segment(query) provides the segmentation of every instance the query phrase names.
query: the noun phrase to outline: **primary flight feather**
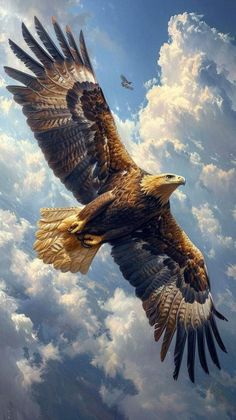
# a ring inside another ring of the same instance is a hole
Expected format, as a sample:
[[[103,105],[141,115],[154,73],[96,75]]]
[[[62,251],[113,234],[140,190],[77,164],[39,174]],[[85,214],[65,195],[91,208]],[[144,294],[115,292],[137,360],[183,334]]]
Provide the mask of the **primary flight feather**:
[[[21,105],[30,127],[49,165],[54,173],[84,206],[83,208],[41,209],[41,217],[34,247],[40,259],[64,272],[69,271],[86,273],[95,255],[103,243],[109,243],[112,247],[112,254],[123,275],[135,288],[136,294],[141,300],[150,324],[154,327],[154,337],[157,342],[162,334],[161,361],[165,358],[173,337],[176,332],[176,342],[174,352],[174,379],[178,377],[185,346],[187,342],[187,366],[190,379],[194,382],[195,353],[197,348],[201,366],[205,372],[209,373],[206,355],[206,346],[215,365],[220,368],[216,345],[226,352],[214,318],[226,319],[215,308],[210,291],[210,284],[203,255],[178,225],[171,213],[169,199],[173,191],[185,182],[184,177],[171,174],[151,175],[138,167],[127,152],[119,137],[113,117],[94,73],[82,32],[77,46],[70,28],[66,26],[66,36],[53,16],[52,22],[61,50],[53,41],[39,20],[35,17],[35,27],[43,46],[34,38],[23,23],[22,28],[23,37],[37,59],[26,53],[13,41],[9,40],[13,52],[31,71],[35,76],[5,66],[5,71],[9,76],[22,83],[21,86],[7,86],[16,102]]]

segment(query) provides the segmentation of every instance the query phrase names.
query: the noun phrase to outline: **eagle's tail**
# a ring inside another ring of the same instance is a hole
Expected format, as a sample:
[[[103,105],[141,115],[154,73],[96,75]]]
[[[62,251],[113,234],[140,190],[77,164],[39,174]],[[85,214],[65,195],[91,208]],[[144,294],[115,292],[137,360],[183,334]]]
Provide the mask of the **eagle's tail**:
[[[79,214],[82,209],[77,207],[75,208],[45,208],[41,209],[41,218],[38,223],[39,229],[36,234],[36,240],[34,244],[34,248],[38,255],[38,258],[42,259],[44,263],[53,264],[54,268],[61,270],[63,272],[69,271],[74,273],[79,272],[86,274],[94,257],[102,244],[89,245],[89,247],[85,247],[72,231],[73,231],[73,227],[81,223],[81,231],[83,223],[79,219]]]

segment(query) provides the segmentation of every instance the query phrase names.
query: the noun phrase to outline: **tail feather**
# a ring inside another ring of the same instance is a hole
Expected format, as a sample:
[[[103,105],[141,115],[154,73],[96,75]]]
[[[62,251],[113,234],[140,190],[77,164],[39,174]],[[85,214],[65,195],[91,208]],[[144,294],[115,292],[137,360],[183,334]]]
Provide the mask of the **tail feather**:
[[[78,221],[80,208],[73,208],[53,209],[47,208],[45,209],[41,209],[41,218],[38,223],[39,229],[36,234],[36,240],[34,246],[39,258],[43,260],[44,263],[52,265],[63,272],[79,272],[86,274],[94,257],[99,249],[101,245],[95,245],[88,248],[84,247],[74,234],[70,233],[68,229],[76,221]]]
[[[82,208],[76,207],[73,207],[69,208],[44,208],[40,209],[41,217],[40,221],[48,223],[49,222],[61,221],[65,218],[72,216],[78,215],[78,214],[81,209]]]

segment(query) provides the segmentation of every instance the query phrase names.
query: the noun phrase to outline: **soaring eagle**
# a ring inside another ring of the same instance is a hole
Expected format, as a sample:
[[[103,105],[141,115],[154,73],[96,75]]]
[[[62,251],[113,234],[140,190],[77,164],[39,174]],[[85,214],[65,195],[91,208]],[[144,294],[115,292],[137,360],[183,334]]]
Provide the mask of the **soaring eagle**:
[[[134,89],[132,85],[132,82],[127,80],[127,78],[123,75],[122,74],[120,75],[121,79],[121,83],[122,87],[126,88],[127,89],[133,90]]]
[[[174,380],[178,377],[185,346],[187,340],[187,367],[190,379],[194,382],[195,349],[197,345],[200,364],[205,372],[209,374],[206,356],[206,344],[214,365],[220,368],[215,343],[226,352],[214,318],[226,319],[216,310],[210,291],[210,283],[203,255],[177,223],[171,213],[169,199],[174,190],[186,182],[183,177],[168,173],[152,175],[139,168],[127,152],[119,137],[112,114],[96,78],[81,31],[78,47],[68,25],[65,36],[54,16],[52,22],[61,50],[56,45],[37,18],[35,22],[36,31],[45,48],[34,38],[23,23],[22,28],[23,37],[37,59],[32,58],[10,39],[11,50],[30,70],[35,76],[5,66],[6,73],[24,85],[6,87],[14,96],[14,100],[21,105],[30,127],[50,167],[56,175],[84,207],[66,208],[43,208],[34,247],[40,259],[63,272],[87,272],[94,257],[102,244],[109,243],[112,248],[112,254],[123,275],[135,288],[136,295],[140,298],[150,324],[154,329],[154,337],[157,342],[164,333],[161,350],[161,360],[164,360],[175,332],[176,340],[174,351]]]

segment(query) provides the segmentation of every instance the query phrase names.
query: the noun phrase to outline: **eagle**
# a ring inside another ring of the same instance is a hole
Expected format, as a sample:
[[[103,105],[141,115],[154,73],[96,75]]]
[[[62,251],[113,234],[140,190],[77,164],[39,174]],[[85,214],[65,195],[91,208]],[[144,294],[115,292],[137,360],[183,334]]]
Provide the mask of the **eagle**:
[[[216,345],[225,353],[226,349],[217,328],[216,319],[227,320],[224,316],[216,310],[211,294],[209,277],[203,255],[177,223],[170,209],[170,196],[179,186],[185,184],[185,179],[181,176],[170,173],[151,174],[138,167],[121,142],[112,114],[94,72],[82,31],[77,45],[69,25],[64,34],[55,17],[51,21],[60,47],[56,45],[36,16],[35,27],[41,43],[34,38],[23,22],[22,25],[23,38],[36,57],[32,57],[14,42],[9,40],[12,51],[32,73],[30,74],[5,66],[5,73],[22,84],[6,86],[22,109],[50,168],[83,206],[67,208],[42,208],[34,247],[38,257],[44,262],[63,272],[76,272],[87,273],[93,259],[102,245],[106,243],[110,244],[114,260],[123,275],[135,289],[136,296],[140,298],[150,324],[154,329],[154,337],[157,342],[163,334],[160,357],[164,360],[175,334],[174,361],[174,380],[178,378],[185,347],[187,348],[187,369],[191,382],[195,381],[195,354],[197,348],[200,363],[205,373],[209,373],[206,352],[210,355],[214,364],[220,369]]]
[[[120,77],[121,79],[121,86],[127,89],[133,90],[134,89],[132,85],[132,82],[127,80],[127,78],[123,75],[121,73]]]

